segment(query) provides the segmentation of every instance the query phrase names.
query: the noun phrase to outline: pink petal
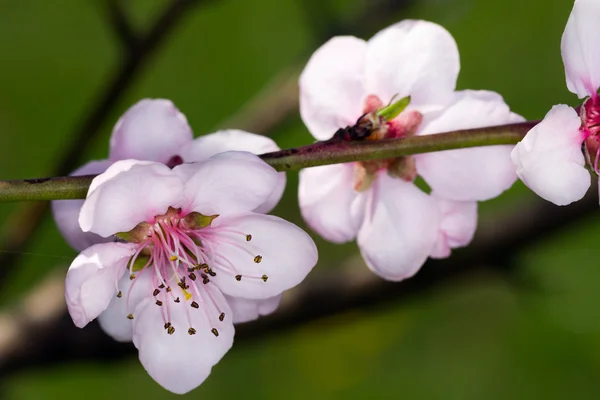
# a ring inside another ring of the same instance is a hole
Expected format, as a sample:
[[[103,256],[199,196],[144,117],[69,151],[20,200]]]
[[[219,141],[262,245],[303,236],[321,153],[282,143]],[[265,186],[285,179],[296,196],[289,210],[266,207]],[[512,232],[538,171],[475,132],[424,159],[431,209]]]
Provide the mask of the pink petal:
[[[231,312],[226,300],[218,290],[211,290],[211,296],[225,315],[223,322],[218,320],[218,315],[210,315],[210,310],[192,309],[185,300],[180,303],[169,302],[171,322],[176,331],[170,336],[164,328],[165,321],[160,311],[165,308],[156,306],[153,298],[148,298],[138,305],[134,322],[133,342],[138,349],[140,361],[151,377],[166,389],[174,393],[183,394],[199,386],[209,375],[212,367],[223,357],[233,344],[234,330]],[[194,335],[189,335],[187,330],[191,327],[197,331]],[[213,328],[218,330],[218,337],[211,332]]]
[[[214,219],[214,226],[204,242],[214,260],[212,264],[216,266],[221,265],[216,276],[210,279],[225,293],[231,296],[252,299],[264,299],[276,296],[300,283],[316,264],[318,256],[316,246],[308,234],[295,225],[277,217],[261,214],[249,213],[232,218]],[[241,275],[241,280],[236,280],[235,275]],[[247,241],[247,235],[251,235],[251,240]],[[266,275],[265,281],[261,278]]]
[[[193,140],[193,134],[185,116],[180,112],[170,100],[160,99],[143,99],[131,107],[118,121],[113,131],[110,142],[110,159],[114,161],[118,160],[129,159],[149,160],[164,163],[177,154],[181,147]]]
[[[364,202],[365,194],[354,191],[354,164],[338,164],[304,169],[299,172],[299,188],[298,193],[301,212],[304,219],[309,226],[326,240],[337,243],[342,243],[354,239],[362,221],[364,209]]]
[[[585,168],[585,160],[581,147],[584,139],[580,129],[581,121],[575,110],[565,105],[557,105],[547,114],[542,122],[529,131],[523,140],[517,144],[511,155],[513,163],[521,180],[539,196],[558,205],[566,205],[581,199],[589,188],[591,181],[590,175]]]
[[[68,309],[75,325],[82,328],[99,315],[106,309],[112,299],[116,294],[116,284],[125,270],[126,264],[134,252],[132,243],[102,243],[90,247],[79,254],[72,263],[67,273],[65,284],[65,296]]]
[[[77,251],[81,251],[94,244],[112,241],[90,232],[83,232],[80,227],[78,220],[80,211],[84,201],[82,200],[57,200],[51,202],[52,211],[54,219],[61,233],[69,245]],[[105,160],[100,161],[91,161],[72,173],[71,176],[77,176],[102,173],[111,165],[111,161]]]
[[[82,207],[79,219],[82,230],[86,232],[90,231],[104,237],[131,230],[139,223],[144,221],[149,222],[156,216],[164,214],[170,206],[177,207],[182,198],[183,188],[183,183],[179,177],[163,164],[130,160],[117,161],[104,173],[95,178],[90,186],[87,198]]]
[[[396,281],[408,278],[415,274],[433,251],[438,232],[438,212],[437,205],[434,200],[411,183],[389,177],[386,173],[380,173],[374,185],[364,222],[358,233],[357,241],[362,255],[370,269],[385,279]]]
[[[244,212],[254,210],[268,201],[279,182],[279,174],[271,167],[255,155],[247,152],[230,151],[213,156],[204,162],[196,164],[195,171],[185,183],[185,210],[194,211],[207,215]],[[190,167],[178,166],[174,170],[185,168],[189,171]]]
[[[136,274],[136,279],[132,282],[128,273],[121,278],[118,284],[118,288],[122,293],[122,297],[114,296],[105,311],[100,314],[98,318],[99,324],[104,331],[115,340],[123,342],[128,342],[132,340],[133,334],[133,321],[126,317],[130,314],[133,314],[137,306],[146,298],[152,295],[153,289],[150,268]]]
[[[598,45],[600,37],[600,25],[598,21],[600,14],[600,3],[596,0],[576,0],[563,34],[561,48],[568,89],[582,98],[589,96],[596,96],[600,83],[600,49]]]
[[[424,113],[442,107],[451,100],[460,68],[459,55],[455,41],[448,31],[434,23],[416,20],[405,20],[381,31],[369,40],[365,68],[366,90],[368,94],[375,94],[386,104],[395,96],[399,99],[411,95],[411,106]]]
[[[354,37],[346,36],[333,38],[318,49],[311,57],[300,77],[300,111],[302,119],[313,136],[319,140],[329,139],[339,128],[354,124],[363,113],[363,102],[366,95],[364,91],[364,59],[367,46],[365,41]]]
[[[421,154],[416,156],[418,172],[439,196],[458,201],[488,200],[497,196],[512,186],[517,177],[509,156],[514,146],[485,146],[480,147]],[[448,131],[521,122],[523,118],[511,112],[499,94],[487,91],[473,91],[468,90],[455,93],[454,101],[443,113],[427,122],[420,131],[419,135],[435,134]]]
[[[238,151],[247,151],[256,154],[261,154],[281,150],[271,138],[239,130],[224,130],[218,132],[199,137],[189,144],[183,147],[180,154],[185,162],[195,162],[204,161],[214,155],[231,150]],[[275,188],[265,203],[254,210],[255,212],[266,213],[270,212],[280,200],[285,188],[286,180],[286,176],[284,172],[278,174],[278,181]]]
[[[260,316],[264,316],[272,313],[277,309],[281,301],[282,296],[278,295],[271,298],[258,300],[241,298],[237,297],[225,296],[233,312],[233,322],[234,324],[247,322],[258,319]]]
[[[433,258],[445,258],[449,256],[453,248],[465,247],[472,241],[477,225],[477,202],[459,202],[447,200],[432,193],[431,196],[437,203],[439,208],[440,222],[437,240],[433,251],[429,256]]]

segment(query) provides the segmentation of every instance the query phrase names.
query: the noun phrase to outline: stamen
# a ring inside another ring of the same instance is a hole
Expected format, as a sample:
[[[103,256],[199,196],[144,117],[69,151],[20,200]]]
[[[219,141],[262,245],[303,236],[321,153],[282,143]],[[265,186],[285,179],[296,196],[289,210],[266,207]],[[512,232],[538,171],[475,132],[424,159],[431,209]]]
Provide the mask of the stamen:
[[[164,329],[169,329],[167,328],[171,327],[171,323],[170,322],[166,322],[164,325]]]
[[[196,330],[193,328],[189,328],[188,330],[188,334],[190,335],[194,335],[196,334]]]
[[[265,282],[267,282],[268,278],[269,277],[265,274],[263,275],[262,275],[261,279]]]
[[[198,278],[196,276],[193,272],[189,274],[189,278],[193,281],[194,281]]]
[[[160,292],[160,290],[159,289],[155,289],[153,293],[153,296],[156,297]]]
[[[136,275],[132,273],[130,276],[130,280],[134,280],[136,277]]]
[[[167,332],[170,336],[171,335],[175,332],[175,329],[172,325],[167,328]]]
[[[180,303],[180,298],[178,297],[173,301],[176,303]]]
[[[251,234],[247,234],[246,237],[246,241],[248,242],[252,240],[252,236]]]
[[[241,281],[242,277],[242,275],[236,275],[235,278],[237,281]]]
[[[225,313],[221,313],[219,317],[219,321],[223,322],[221,321],[223,321],[225,317]]]
[[[134,315],[133,314],[129,314],[127,317],[128,319],[133,320],[134,319]]]
[[[193,302],[189,305],[193,308],[197,309],[199,308],[199,304],[195,301],[191,301]]]
[[[157,300],[156,303],[157,306],[162,306],[163,304],[163,302],[159,300]]]
[[[212,328],[211,331],[215,336],[216,337],[220,336],[219,335],[219,333],[217,329],[216,328]]]
[[[172,261],[176,261],[178,260],[178,256],[177,255],[173,255],[169,257],[169,260]]]
[[[119,291],[116,296],[118,298],[122,298],[122,291]]]
[[[254,257],[254,262],[256,263],[260,263],[262,260],[262,256],[260,255],[258,255]]]

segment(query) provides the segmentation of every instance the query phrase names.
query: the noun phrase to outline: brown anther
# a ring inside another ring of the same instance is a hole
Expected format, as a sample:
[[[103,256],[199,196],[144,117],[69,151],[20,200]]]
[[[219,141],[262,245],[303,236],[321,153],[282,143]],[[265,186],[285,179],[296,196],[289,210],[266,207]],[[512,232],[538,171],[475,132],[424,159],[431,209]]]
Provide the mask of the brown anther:
[[[262,256],[260,255],[258,255],[254,257],[254,262],[256,263],[260,263],[262,260]]]
[[[207,271],[206,271],[208,275],[212,276],[210,277],[215,277],[216,275],[216,273],[211,269],[209,267]]]
[[[268,278],[269,277],[265,274],[260,278],[264,281],[262,282],[267,282]]]
[[[157,296],[160,292],[160,291],[159,289],[155,289],[153,293],[153,296]]]
[[[167,287],[166,290],[167,293],[171,292],[171,288],[169,287]]]
[[[222,321],[223,321],[225,317],[225,313],[221,313],[219,316],[219,320]]]
[[[175,332],[175,328],[173,326],[169,326],[167,329],[167,333],[170,335],[171,335]]]
[[[205,285],[209,283],[210,281],[211,280],[207,277],[206,277],[204,278],[203,279],[203,284],[205,284]]]
[[[219,335],[219,333],[217,329],[216,328],[212,328],[211,331],[217,338]]]
[[[130,280],[134,280],[136,277],[136,275],[135,274],[131,274],[130,276]]]
[[[163,302],[159,300],[157,300],[156,303],[157,306],[162,306],[163,304]]]
[[[166,287],[164,286],[166,285],[162,284],[158,286],[159,289],[163,289]]]
[[[198,270],[203,269],[203,270],[207,270],[209,268],[208,264],[204,263],[203,263],[198,266]]]
[[[123,292],[119,291],[116,296],[118,298],[122,298],[122,293]]]
[[[241,281],[242,277],[242,275],[236,275],[235,278],[237,281]]]
[[[175,303],[179,303],[180,302],[180,298],[178,296],[174,301]]]
[[[192,308],[198,309],[199,308],[199,304],[197,302],[193,301],[192,302],[190,305]]]
[[[133,314],[129,314],[127,317],[128,319],[133,320],[134,318]]]
[[[189,278],[193,281],[195,281],[197,279],[196,275],[192,272],[191,274],[190,272]]]
[[[246,237],[246,241],[248,242],[252,240],[252,236],[251,234],[247,234]]]
[[[190,335],[194,335],[196,334],[196,330],[193,328],[189,328],[188,330],[188,334]]]
[[[170,322],[166,322],[164,325],[164,329],[169,329],[167,328],[171,327],[171,323]]]

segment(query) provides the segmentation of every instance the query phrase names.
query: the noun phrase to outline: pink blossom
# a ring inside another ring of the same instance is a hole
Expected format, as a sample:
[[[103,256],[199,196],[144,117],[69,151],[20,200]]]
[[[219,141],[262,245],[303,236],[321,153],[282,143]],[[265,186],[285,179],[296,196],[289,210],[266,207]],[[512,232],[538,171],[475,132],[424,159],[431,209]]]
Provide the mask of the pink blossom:
[[[192,131],[185,116],[179,111],[171,101],[163,99],[143,99],[134,105],[122,116],[114,127],[110,141],[109,159],[89,162],[71,174],[74,175],[98,174],[103,172],[114,162],[124,159],[133,159],[154,161],[173,166],[186,162],[204,161],[214,154],[230,150],[250,151],[256,154],[280,150],[278,146],[269,138],[238,130],[226,130],[199,137],[194,140]],[[95,234],[82,232],[77,221],[83,200],[61,200],[51,202],[54,218],[61,232],[71,247],[80,251],[94,244],[112,240]],[[257,212],[269,212],[280,200],[286,183],[285,173],[280,173],[276,188],[266,202],[257,208]]]
[[[568,89],[581,99],[589,97],[581,108],[580,116],[571,106],[559,105],[552,108],[542,122],[529,131],[523,140],[516,146],[511,155],[519,177],[523,182],[541,197],[558,205],[566,205],[581,199],[589,189],[591,178],[585,166],[587,161],[598,174],[598,163],[600,156],[600,100],[597,95],[600,84],[600,49],[597,44],[600,33],[600,26],[597,22],[600,17],[600,3],[596,0],[576,0],[563,34],[561,48]],[[582,152],[582,144],[585,149],[585,156]]]
[[[256,156],[246,152],[224,152],[198,163],[180,165],[173,168],[154,162],[129,160],[118,161],[93,180],[78,219],[83,230],[105,237],[117,236],[128,241],[96,244],[82,251],[69,268],[65,292],[69,312],[75,324],[81,328],[96,317],[105,331],[120,341],[132,340],[138,350],[141,363],[157,382],[172,392],[185,393],[201,384],[232,345],[234,333],[233,323],[252,319],[277,307],[281,292],[301,282],[318,260],[316,246],[304,231],[283,219],[254,212],[262,204],[266,202],[278,183],[279,174]]]
[[[472,238],[476,222],[476,201],[494,198],[511,186],[517,177],[510,161],[511,146],[491,146],[483,148],[452,150],[373,162],[360,162],[311,168],[300,172],[299,200],[303,217],[310,226],[326,239],[335,242],[344,242],[356,239],[367,265],[378,274],[388,279],[399,280],[412,276],[429,256],[446,257],[452,248],[466,245]],[[346,36],[332,38],[313,54],[300,78],[300,107],[302,119],[315,138],[321,140],[329,139],[338,128],[354,125],[360,116],[380,108],[394,99],[410,97],[410,104],[402,113],[385,125],[373,139],[406,137],[522,121],[521,117],[511,112],[499,94],[486,91],[454,91],[460,66],[457,46],[451,35],[440,26],[430,22],[407,20],[391,26],[381,31],[368,41]],[[431,195],[418,188],[413,181],[419,174],[435,194]]]

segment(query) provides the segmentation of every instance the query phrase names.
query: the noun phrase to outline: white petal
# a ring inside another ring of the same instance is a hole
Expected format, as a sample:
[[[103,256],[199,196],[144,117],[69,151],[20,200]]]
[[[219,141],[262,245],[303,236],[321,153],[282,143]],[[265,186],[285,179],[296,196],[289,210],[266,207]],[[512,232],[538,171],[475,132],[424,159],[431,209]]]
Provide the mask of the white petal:
[[[513,166],[510,160],[510,156],[513,146],[501,145],[503,146],[488,146],[421,154],[416,156],[418,172],[438,195],[458,201],[488,200],[497,196],[512,186],[517,177]],[[442,114],[431,120],[420,130],[419,135],[425,135],[457,130],[521,122],[523,118],[513,113],[497,93],[486,91],[467,91],[456,92],[453,103]]]
[[[213,262],[207,262],[218,267],[217,275],[211,278],[224,293],[232,296],[253,299],[265,299],[278,295],[301,282],[316,264],[318,256],[316,246],[308,234],[295,225],[278,217],[253,213],[249,213],[232,218],[214,219],[210,235],[203,241],[211,254],[216,256]],[[241,275],[241,281],[235,279],[235,275]],[[251,240],[247,240],[246,234],[251,235]],[[260,279],[266,274],[266,281]]]
[[[204,161],[214,155],[228,151],[247,151],[258,155],[263,153],[274,152],[280,150],[276,143],[271,139],[267,137],[239,130],[225,130],[202,136],[182,148],[180,154],[185,162],[195,162]],[[279,172],[277,185],[265,203],[253,211],[263,213],[267,213],[273,209],[280,200],[284,190],[286,182],[286,176],[284,172]]]
[[[528,132],[522,141],[518,143],[511,155],[513,163],[516,168],[519,178],[531,189],[541,197],[558,205],[566,205],[581,199],[589,188],[591,181],[590,175],[585,168],[585,159],[581,149],[584,138],[580,129],[581,121],[575,110],[565,105],[557,105],[545,116],[544,120]]]
[[[133,255],[134,245],[127,243],[102,243],[90,247],[79,254],[72,263],[67,273],[65,284],[65,297],[69,312],[75,325],[81,328],[105,310],[112,299],[117,293],[116,289],[117,283],[124,271],[129,258]]]
[[[357,239],[362,255],[370,269],[385,279],[397,281],[409,278],[417,272],[433,250],[437,238],[438,228],[438,209],[434,200],[411,183],[389,177],[386,173],[380,173],[374,185],[372,194],[363,225],[359,230]]]
[[[395,96],[401,98],[411,95],[411,106],[423,112],[439,109],[451,100],[460,68],[459,55],[455,41],[448,31],[434,23],[416,20],[405,20],[381,31],[369,40],[365,68],[366,90],[368,94],[376,94],[385,104]]]
[[[112,133],[110,144],[110,159],[114,161],[128,159],[149,160],[163,163],[167,163],[173,156],[177,155],[181,147],[193,140],[193,134],[185,116],[180,112],[170,100],[162,99],[143,99],[127,110],[117,123]]]
[[[253,210],[267,202],[279,182],[279,175],[275,170],[255,155],[247,152],[231,151],[215,155],[204,162],[196,164],[195,171],[185,183],[185,195],[186,203],[183,211],[195,211],[205,215],[245,212]],[[191,169],[187,167],[175,167],[174,171],[184,168]]]
[[[430,256],[433,258],[445,258],[449,256],[453,248],[465,247],[470,243],[473,238],[477,225],[477,202],[459,202],[447,200],[432,193],[431,196],[438,204],[440,217],[439,228],[437,239],[434,249]]]
[[[225,296],[231,308],[233,315],[233,324],[248,322],[272,313],[277,309],[281,301],[282,296],[278,295],[267,299],[248,299],[237,297]]]
[[[90,232],[83,232],[80,227],[78,221],[80,210],[85,200],[56,200],[51,202],[53,216],[59,230],[69,245],[77,251],[81,251],[94,244],[106,242],[112,240],[100,236]],[[72,173],[71,176],[77,176],[102,173],[110,166],[112,162],[107,160],[91,161]]]
[[[299,172],[299,188],[298,193],[301,212],[304,219],[309,226],[326,240],[337,243],[342,243],[354,239],[362,221],[364,210],[362,200],[365,195],[354,190],[354,164],[338,164],[304,169]]]
[[[87,198],[82,207],[79,219],[80,226],[84,232],[90,231],[104,237],[131,230],[140,222],[151,222],[155,216],[164,214],[170,206],[177,207],[182,198],[183,188],[183,181],[166,166],[158,163],[125,160],[116,162],[104,173],[95,178],[90,186]]]
[[[347,36],[333,37],[317,50],[311,57],[300,77],[300,113],[303,121],[313,136],[319,140],[325,140],[331,138],[338,129],[354,124],[363,113],[364,101],[366,94],[364,90],[364,66],[365,54],[367,46],[365,41],[354,37]]]
[[[589,96],[595,96],[600,85],[600,49],[598,45],[600,38],[600,25],[597,21],[600,17],[600,3],[596,0],[576,0],[563,34],[561,48],[568,89],[582,98]]]
[[[147,269],[137,273],[135,281],[131,281],[128,272],[120,279],[118,288],[122,293],[122,297],[114,296],[106,310],[98,316],[98,321],[102,329],[115,340],[123,342],[127,342],[132,340],[133,330],[133,321],[126,317],[130,314],[133,314],[138,304],[147,297],[151,296],[153,291],[151,275],[151,270]]]
[[[166,389],[177,394],[183,394],[197,387],[207,378],[210,373],[212,366],[216,364],[232,346],[234,334],[234,329],[231,317],[231,312],[223,295],[217,290],[212,290],[211,295],[220,308],[226,314],[224,320],[219,322],[218,317],[210,314],[211,309],[191,309],[185,300],[180,303],[169,302],[171,322],[176,331],[170,336],[164,328],[164,321],[161,311],[165,306],[161,307],[155,306],[153,298],[148,298],[138,305],[134,322],[133,342],[138,349],[140,361],[151,377]],[[187,330],[191,327],[197,330],[194,335],[189,335]],[[218,337],[210,331],[214,328],[218,330]]]

